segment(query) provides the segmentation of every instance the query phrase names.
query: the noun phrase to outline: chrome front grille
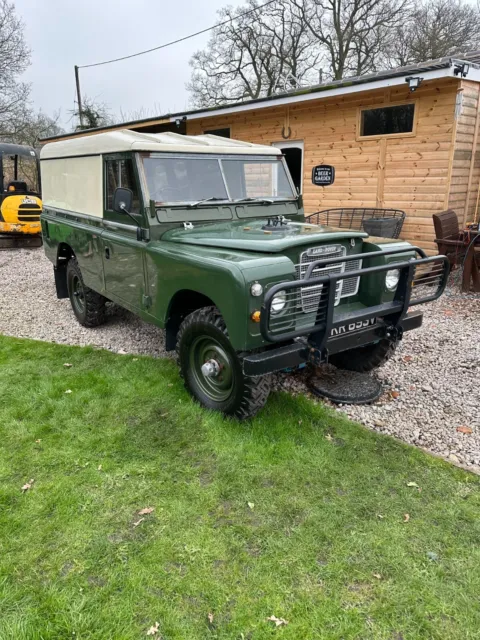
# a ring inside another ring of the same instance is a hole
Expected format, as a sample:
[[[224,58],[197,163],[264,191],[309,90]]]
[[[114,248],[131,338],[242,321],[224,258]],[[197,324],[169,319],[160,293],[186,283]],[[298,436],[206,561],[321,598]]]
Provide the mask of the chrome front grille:
[[[358,292],[360,281],[360,277],[355,277],[343,280],[343,287],[341,297],[342,298],[353,296],[357,294]],[[362,259],[356,260],[350,260],[345,263],[345,272],[353,271],[361,269],[362,265]]]
[[[315,247],[303,252],[300,256],[300,263],[296,265],[296,275],[297,279],[301,279],[305,277],[310,264],[321,259],[340,258],[344,257],[346,253],[345,247],[338,245],[326,245],[328,246]],[[313,287],[304,287],[300,289],[300,298],[298,301],[298,305],[304,313],[310,313],[316,310],[321,296],[323,285]],[[342,273],[346,271],[353,271],[361,268],[362,260],[352,260],[354,261],[341,262],[323,267],[316,267],[312,272],[310,277],[313,278],[329,273]],[[350,278],[337,282],[335,298],[335,305],[339,304],[341,298],[349,297],[355,295],[358,291],[360,277]]]

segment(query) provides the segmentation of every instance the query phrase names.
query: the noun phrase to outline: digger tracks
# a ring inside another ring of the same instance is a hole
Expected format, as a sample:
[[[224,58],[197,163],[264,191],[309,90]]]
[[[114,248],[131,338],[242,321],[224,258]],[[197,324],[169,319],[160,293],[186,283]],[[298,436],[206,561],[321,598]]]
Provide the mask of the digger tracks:
[[[2,233],[0,236],[0,250],[28,248],[34,248],[41,247],[43,243],[41,235],[14,234],[8,233]]]

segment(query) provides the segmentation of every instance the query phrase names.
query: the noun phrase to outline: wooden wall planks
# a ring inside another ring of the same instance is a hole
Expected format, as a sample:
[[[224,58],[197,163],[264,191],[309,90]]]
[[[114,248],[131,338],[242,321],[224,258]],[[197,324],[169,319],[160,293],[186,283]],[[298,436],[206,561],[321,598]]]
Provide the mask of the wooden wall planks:
[[[429,251],[435,252],[432,214],[448,206],[458,209],[462,217],[468,200],[468,212],[474,209],[480,176],[480,135],[476,138],[477,148],[472,155],[478,108],[479,84],[451,78],[426,82],[412,95],[407,86],[393,87],[388,90],[369,91],[289,106],[290,141],[300,140],[304,142],[304,161],[303,192],[306,213],[339,206],[379,206],[405,209],[407,216],[402,237],[419,244]],[[265,144],[280,143],[286,120],[286,107],[272,107],[222,116],[187,121],[187,134],[201,134],[206,129],[230,127],[232,138]],[[358,137],[358,110],[363,107],[394,103],[407,103],[416,102],[416,122],[415,135],[371,139]],[[312,166],[323,163],[335,165],[336,179],[334,186],[323,188],[313,186],[310,179]],[[457,122],[455,116],[457,89],[462,89],[462,106]]]

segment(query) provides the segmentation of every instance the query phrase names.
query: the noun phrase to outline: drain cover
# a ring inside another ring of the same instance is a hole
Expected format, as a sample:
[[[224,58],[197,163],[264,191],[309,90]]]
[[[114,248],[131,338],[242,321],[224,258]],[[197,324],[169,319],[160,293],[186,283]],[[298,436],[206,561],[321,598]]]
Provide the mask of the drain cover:
[[[330,365],[324,365],[316,368],[314,373],[310,378],[307,385],[314,394],[328,399],[335,403],[350,404],[366,404],[371,403],[378,399],[382,393],[382,386],[371,374],[354,372],[337,369]]]

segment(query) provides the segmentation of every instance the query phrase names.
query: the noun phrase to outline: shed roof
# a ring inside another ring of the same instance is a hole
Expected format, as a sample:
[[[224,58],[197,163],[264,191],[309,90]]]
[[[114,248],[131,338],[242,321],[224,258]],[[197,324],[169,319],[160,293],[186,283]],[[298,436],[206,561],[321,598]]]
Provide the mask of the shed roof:
[[[74,156],[81,156],[130,151],[177,152],[188,153],[250,155],[279,155],[279,150],[270,146],[265,146],[226,138],[214,135],[187,136],[171,132],[153,134],[149,133],[142,133],[125,129],[101,133],[97,135],[81,136],[66,140],[48,143],[42,148],[40,156],[42,160]]]

